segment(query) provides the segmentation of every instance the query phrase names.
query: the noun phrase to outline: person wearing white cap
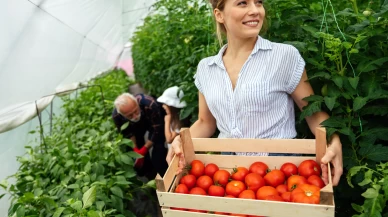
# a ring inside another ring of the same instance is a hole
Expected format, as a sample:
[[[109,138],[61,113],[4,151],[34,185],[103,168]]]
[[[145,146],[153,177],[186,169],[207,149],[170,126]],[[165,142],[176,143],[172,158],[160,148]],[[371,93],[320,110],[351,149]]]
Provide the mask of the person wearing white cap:
[[[170,145],[173,140],[179,133],[182,126],[182,122],[181,122],[179,114],[180,114],[180,109],[185,107],[186,106],[186,102],[181,100],[182,99],[184,95],[183,91],[176,86],[172,86],[174,87],[167,88],[163,93],[157,100],[158,102],[163,103],[163,108],[164,108],[166,112],[165,119],[165,133],[166,141],[169,149],[171,145]]]

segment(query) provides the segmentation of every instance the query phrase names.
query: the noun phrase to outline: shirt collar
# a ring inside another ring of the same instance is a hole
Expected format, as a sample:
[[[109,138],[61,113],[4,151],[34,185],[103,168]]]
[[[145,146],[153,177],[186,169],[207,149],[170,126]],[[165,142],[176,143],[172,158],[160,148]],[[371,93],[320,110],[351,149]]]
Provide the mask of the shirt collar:
[[[272,50],[272,45],[270,41],[261,37],[262,36],[258,36],[258,38],[252,51],[251,56],[258,52],[260,50]],[[208,65],[216,64],[220,66],[222,65],[222,58],[225,51],[227,47],[227,45],[226,43],[220,50],[217,55],[213,56],[213,58],[209,61]]]

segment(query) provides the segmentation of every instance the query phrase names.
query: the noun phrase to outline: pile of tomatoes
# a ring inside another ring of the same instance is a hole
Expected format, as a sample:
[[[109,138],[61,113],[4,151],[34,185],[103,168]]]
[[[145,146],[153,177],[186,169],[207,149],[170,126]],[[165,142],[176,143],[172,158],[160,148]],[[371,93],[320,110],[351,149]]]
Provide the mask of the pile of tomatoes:
[[[198,160],[194,160],[188,168],[188,174],[183,176],[175,189],[175,193],[202,195],[219,197],[242,198],[242,199],[265,200],[300,203],[319,204],[320,200],[320,189],[325,186],[321,176],[321,169],[319,164],[313,160],[306,160],[302,162],[298,166],[289,162],[285,163],[278,169],[274,169],[270,170],[264,162],[254,162],[249,168],[241,167],[236,167],[230,173],[228,170],[220,169],[216,164],[210,163],[205,166],[204,163]],[[188,210],[196,212],[208,212],[199,210]],[[240,215],[230,214],[234,216],[247,216],[245,215]]]

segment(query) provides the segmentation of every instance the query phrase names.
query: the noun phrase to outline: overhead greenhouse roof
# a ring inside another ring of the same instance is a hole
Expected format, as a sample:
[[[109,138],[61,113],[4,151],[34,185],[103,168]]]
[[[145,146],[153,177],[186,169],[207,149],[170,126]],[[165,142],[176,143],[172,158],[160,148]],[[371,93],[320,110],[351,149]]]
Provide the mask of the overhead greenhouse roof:
[[[81,83],[89,80],[101,73],[108,71],[116,66],[124,68],[130,63],[130,46],[128,42],[137,26],[141,24],[143,19],[149,12],[154,0],[94,0],[6,0],[0,8],[0,26],[2,30],[0,37],[0,147],[0,181],[17,170],[16,156],[20,156],[25,152],[24,147],[30,139],[28,132],[36,128],[37,124],[36,118],[37,108],[41,111],[50,104],[55,96],[43,97],[58,92],[75,88]],[[0,215],[5,217],[9,204],[6,200],[0,200]]]

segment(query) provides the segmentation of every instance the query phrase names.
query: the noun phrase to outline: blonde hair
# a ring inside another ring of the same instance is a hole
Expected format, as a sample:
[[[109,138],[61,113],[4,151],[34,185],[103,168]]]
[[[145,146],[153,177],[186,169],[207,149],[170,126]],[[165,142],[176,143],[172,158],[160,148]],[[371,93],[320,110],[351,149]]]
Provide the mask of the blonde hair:
[[[222,48],[223,44],[223,35],[226,34],[226,29],[224,25],[224,24],[217,22],[215,16],[213,12],[213,17],[215,21],[216,25],[216,32],[219,43]],[[213,10],[218,9],[221,11],[223,11],[225,6],[225,4],[227,0],[209,0]]]
[[[215,16],[213,12],[213,17],[215,21],[216,25],[216,32],[219,43],[222,48],[223,44],[223,35],[227,34],[226,33],[226,29],[224,25],[224,24],[217,22]],[[215,8],[216,9],[223,11],[227,0],[209,0],[210,3],[214,12]],[[267,24],[267,22],[266,15],[263,21],[262,31],[259,32],[264,33],[266,32],[268,27]]]
[[[128,93],[124,93],[120,95],[115,99],[114,104],[115,108],[116,108],[118,113],[121,114],[122,114],[120,110],[121,107],[123,106],[127,106],[129,103],[129,99],[131,99],[136,102],[137,105],[138,103],[136,99],[132,94]]]

